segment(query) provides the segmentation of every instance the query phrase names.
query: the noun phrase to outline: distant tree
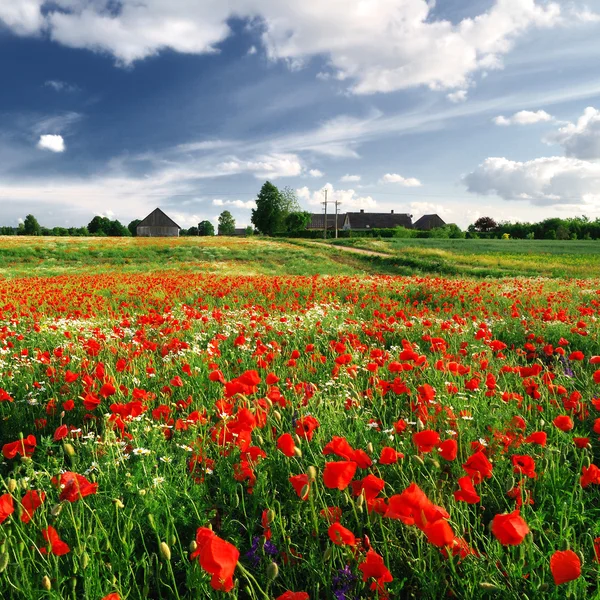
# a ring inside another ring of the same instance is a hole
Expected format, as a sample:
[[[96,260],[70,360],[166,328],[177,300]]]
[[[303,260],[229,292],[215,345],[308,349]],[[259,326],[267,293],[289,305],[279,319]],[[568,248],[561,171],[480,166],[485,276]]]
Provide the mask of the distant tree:
[[[253,236],[254,234],[254,228],[251,226],[247,226],[245,230],[246,237],[247,236]]]
[[[571,237],[569,228],[561,224],[557,227],[556,232],[556,238],[559,240],[567,240]]]
[[[190,236],[198,236],[198,227],[195,226],[191,226],[187,231],[187,235]]]
[[[109,225],[106,232],[106,235],[116,237],[130,237],[131,233],[129,229],[123,225],[117,220],[109,221]]]
[[[251,222],[260,233],[271,236],[280,229],[283,211],[281,194],[276,186],[267,181],[263,185],[256,199],[257,208],[252,210]]]
[[[41,234],[41,229],[40,225],[34,216],[29,213],[25,218],[23,225],[24,227],[24,235],[31,236],[37,236]]]
[[[51,231],[51,235],[64,237],[69,235],[69,232],[67,228],[61,227],[54,227]]]
[[[25,230],[24,223],[20,222],[22,223],[19,223],[17,228],[16,231],[16,235],[21,236],[25,235]]]
[[[288,186],[286,186],[279,191],[281,202],[281,209],[284,217],[291,213],[296,212],[301,212],[302,210],[298,201],[296,191]]]
[[[132,236],[137,236],[137,227],[141,221],[140,219],[135,219],[129,223],[127,227],[129,230]]]
[[[494,231],[498,228],[498,225],[494,219],[490,217],[481,217],[475,221],[474,226],[475,231],[479,232],[486,233]]]
[[[285,231],[289,233],[294,233],[305,230],[310,223],[311,219],[311,213],[303,211],[296,212],[291,212],[286,215],[284,222]]]
[[[88,225],[87,228],[90,234],[95,235],[108,235],[108,229],[109,231],[111,221],[106,217],[96,215]]]
[[[218,235],[225,236],[230,235],[234,235],[235,231],[235,220],[229,211],[225,210],[219,215],[218,224]]]
[[[216,233],[213,225],[209,220],[203,220],[198,225],[198,236],[212,236]]]

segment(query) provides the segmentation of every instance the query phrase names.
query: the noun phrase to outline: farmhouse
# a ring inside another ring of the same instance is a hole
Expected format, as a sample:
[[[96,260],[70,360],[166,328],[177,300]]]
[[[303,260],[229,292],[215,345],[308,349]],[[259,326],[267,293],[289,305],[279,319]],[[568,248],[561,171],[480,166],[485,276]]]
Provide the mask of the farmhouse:
[[[136,231],[138,237],[178,237],[181,228],[159,208],[157,208],[152,212],[137,225]]]
[[[311,215],[311,220],[307,227],[308,230],[324,230],[324,223],[325,215],[321,213],[315,213]],[[327,214],[327,230],[335,230],[335,214]],[[344,227],[344,223],[346,218],[346,214],[337,214],[337,222],[338,230],[342,230]]]
[[[419,230],[424,231],[428,231],[435,228],[443,227],[447,224],[436,214],[431,214],[423,216],[414,223],[413,228]]]
[[[392,209],[390,213],[365,213],[363,209],[358,212],[348,212],[345,216],[344,229],[355,231],[367,231],[371,229],[385,229],[399,227],[412,228],[412,215],[404,213],[396,213]]]

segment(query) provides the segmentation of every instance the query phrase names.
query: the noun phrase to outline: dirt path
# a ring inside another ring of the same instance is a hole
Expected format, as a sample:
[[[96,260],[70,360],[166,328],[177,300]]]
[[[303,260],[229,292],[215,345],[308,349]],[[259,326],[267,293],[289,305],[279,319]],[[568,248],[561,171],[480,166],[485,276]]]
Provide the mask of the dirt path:
[[[334,245],[323,242],[313,241],[309,241],[303,242],[308,245],[326,247],[343,251],[349,253],[386,258],[391,258],[392,255],[386,253],[375,251],[359,248],[350,247],[338,245]]]

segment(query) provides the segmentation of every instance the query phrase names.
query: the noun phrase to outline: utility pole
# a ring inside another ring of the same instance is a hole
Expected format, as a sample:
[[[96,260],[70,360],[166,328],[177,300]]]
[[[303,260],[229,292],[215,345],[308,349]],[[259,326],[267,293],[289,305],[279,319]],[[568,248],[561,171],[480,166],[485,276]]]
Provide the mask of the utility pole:
[[[324,226],[323,237],[326,241],[327,237],[327,205],[328,203],[327,198],[328,190],[326,187],[324,190],[324,195],[325,199],[323,203],[324,205]]]
[[[335,206],[335,239],[339,238],[338,237],[338,209],[340,202],[341,201],[336,200],[335,202],[334,200]]]

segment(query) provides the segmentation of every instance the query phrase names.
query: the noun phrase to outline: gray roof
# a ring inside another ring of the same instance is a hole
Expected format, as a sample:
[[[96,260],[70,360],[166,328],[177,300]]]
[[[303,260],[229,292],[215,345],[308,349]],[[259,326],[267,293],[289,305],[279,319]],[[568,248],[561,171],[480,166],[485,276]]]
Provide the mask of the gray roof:
[[[175,227],[179,229],[182,228],[178,225],[159,208],[157,208],[152,212],[139,223],[137,227]]]
[[[377,213],[355,212],[348,212],[349,224],[351,230],[362,229],[385,228],[403,227],[408,228],[412,228],[412,215],[400,213]]]
[[[436,214],[430,214],[428,215],[424,215],[414,223],[413,228],[420,230],[429,230],[434,228],[441,227],[445,226],[447,224]]]
[[[307,228],[310,229],[324,229],[324,213],[315,213],[311,215],[311,221]],[[327,229],[335,229],[335,214],[327,214]],[[347,214],[337,214],[337,221],[338,229],[342,229]]]

